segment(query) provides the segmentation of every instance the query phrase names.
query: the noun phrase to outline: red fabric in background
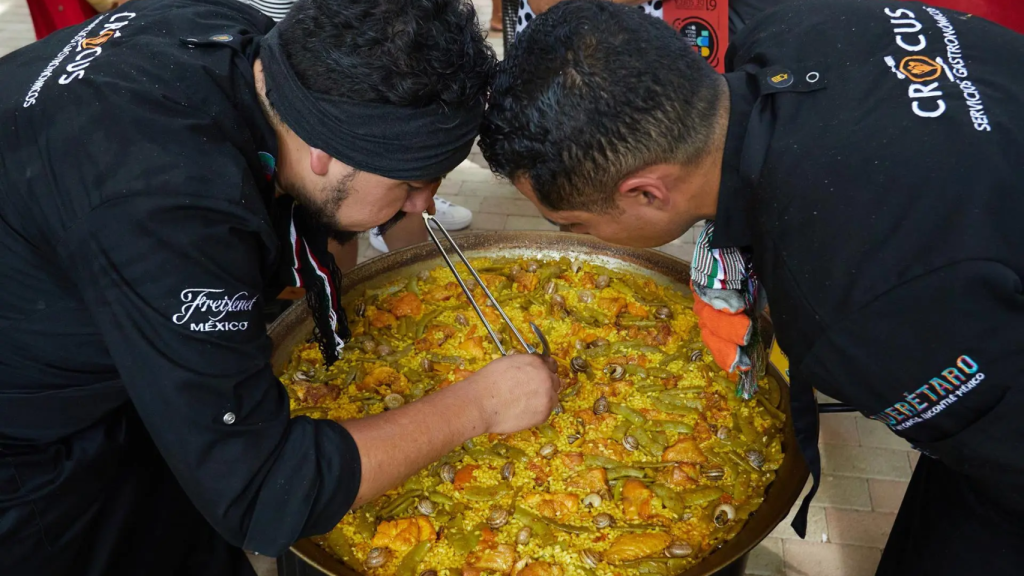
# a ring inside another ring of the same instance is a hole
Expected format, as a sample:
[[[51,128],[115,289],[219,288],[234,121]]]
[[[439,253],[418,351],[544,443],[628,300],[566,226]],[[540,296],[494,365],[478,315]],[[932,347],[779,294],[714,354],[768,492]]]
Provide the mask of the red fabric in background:
[[[967,13],[984,18],[1020,33],[1024,34],[1024,1],[1020,0],[927,0],[923,3],[939,8],[945,8]],[[921,0],[907,0],[914,2],[921,2]]]
[[[37,39],[40,39],[59,29],[78,24],[98,14],[86,0],[27,0]]]

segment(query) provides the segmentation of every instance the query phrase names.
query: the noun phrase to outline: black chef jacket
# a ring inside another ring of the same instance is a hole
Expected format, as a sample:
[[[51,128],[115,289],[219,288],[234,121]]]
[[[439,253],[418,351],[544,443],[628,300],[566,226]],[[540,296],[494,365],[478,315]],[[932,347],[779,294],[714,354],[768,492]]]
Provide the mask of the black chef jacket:
[[[353,503],[360,479],[359,453],[350,435],[337,422],[289,418],[287,395],[268,364],[271,345],[261,318],[264,288],[276,270],[279,250],[268,213],[275,138],[258,105],[252,69],[261,37],[274,22],[237,0],[137,0],[0,58],[0,381],[0,574],[226,574],[214,560],[227,557],[239,574],[250,571],[237,547],[275,556],[298,538],[330,530]],[[216,547],[225,541],[234,546],[234,555]]]
[[[818,473],[817,424],[812,387],[853,405],[927,453],[920,466],[939,466],[960,484],[917,501],[923,509],[942,510],[944,499],[976,498],[1002,510],[1024,511],[1024,329],[1024,234],[1020,223],[1024,222],[1024,119],[1024,37],[982,19],[915,3],[839,0],[806,4],[787,4],[753,21],[737,36],[726,57],[731,108],[713,245],[749,247],[770,304],[778,342],[790,359],[795,423],[803,452]],[[935,538],[935,544],[959,555],[972,548]],[[935,518],[937,530],[967,519],[956,516]],[[929,573],[905,564],[906,574]]]

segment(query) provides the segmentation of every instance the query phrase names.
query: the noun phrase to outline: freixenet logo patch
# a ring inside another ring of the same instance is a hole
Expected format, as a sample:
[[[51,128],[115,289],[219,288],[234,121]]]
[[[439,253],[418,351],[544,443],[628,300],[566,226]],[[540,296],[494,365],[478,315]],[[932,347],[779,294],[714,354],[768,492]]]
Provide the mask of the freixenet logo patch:
[[[171,317],[175,324],[182,325],[188,322],[191,331],[235,331],[248,329],[248,321],[232,321],[225,318],[229,313],[251,311],[258,299],[258,295],[250,297],[248,293],[243,291],[231,296],[225,295],[225,289],[190,288],[182,291],[181,298],[183,304],[180,312]]]

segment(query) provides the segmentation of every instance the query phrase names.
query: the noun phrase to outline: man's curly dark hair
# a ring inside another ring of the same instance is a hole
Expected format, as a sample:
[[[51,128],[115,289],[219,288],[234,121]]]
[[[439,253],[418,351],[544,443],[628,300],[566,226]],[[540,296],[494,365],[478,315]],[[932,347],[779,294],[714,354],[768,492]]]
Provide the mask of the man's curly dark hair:
[[[664,163],[693,164],[708,155],[725,84],[720,77],[692,48],[688,41],[664,22],[634,8],[602,0],[564,0],[533,20],[512,46],[497,69],[480,135],[480,149],[494,172],[513,181],[527,180],[541,203],[552,210],[615,211],[617,183],[643,167]]]
[[[417,107],[439,104],[456,109],[476,102],[484,96],[496,59],[477,20],[475,9],[469,0],[298,0],[279,25],[282,44],[286,57],[300,82],[311,91],[358,101]]]

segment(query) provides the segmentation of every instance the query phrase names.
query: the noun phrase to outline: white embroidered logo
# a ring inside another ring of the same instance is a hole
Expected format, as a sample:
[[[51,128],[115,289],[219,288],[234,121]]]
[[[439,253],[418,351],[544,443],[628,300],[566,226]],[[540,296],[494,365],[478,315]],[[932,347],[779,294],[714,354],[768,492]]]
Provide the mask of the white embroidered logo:
[[[195,331],[228,331],[245,330],[248,326],[248,322],[221,321],[229,312],[252,311],[259,295],[249,298],[248,292],[241,292],[231,297],[223,296],[224,290],[217,289],[191,288],[183,290],[181,297],[183,304],[181,312],[172,316],[172,321],[180,325],[189,322],[190,330]]]

